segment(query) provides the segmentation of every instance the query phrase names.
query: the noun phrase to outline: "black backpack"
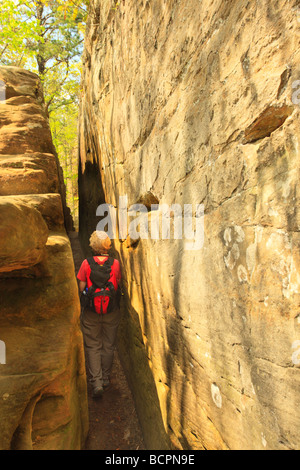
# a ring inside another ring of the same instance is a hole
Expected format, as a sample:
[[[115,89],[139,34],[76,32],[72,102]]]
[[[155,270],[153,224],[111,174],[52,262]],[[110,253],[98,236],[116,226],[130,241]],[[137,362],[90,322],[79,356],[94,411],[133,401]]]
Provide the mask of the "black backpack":
[[[87,293],[83,293],[81,305],[84,307],[90,306],[97,314],[104,314],[112,312],[115,308],[119,307],[120,297],[120,287],[116,292],[112,282],[109,281],[111,274],[111,269],[114,262],[113,258],[109,257],[103,264],[99,264],[92,258],[88,258],[87,261],[90,267],[91,271],[89,278],[92,284]]]

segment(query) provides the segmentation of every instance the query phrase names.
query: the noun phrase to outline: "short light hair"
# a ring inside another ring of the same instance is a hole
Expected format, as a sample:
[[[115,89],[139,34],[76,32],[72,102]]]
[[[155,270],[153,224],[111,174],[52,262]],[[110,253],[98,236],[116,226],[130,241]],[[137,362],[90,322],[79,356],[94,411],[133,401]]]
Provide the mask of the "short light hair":
[[[89,241],[89,244],[91,248],[95,254],[101,254],[101,252],[107,252],[111,247],[111,241],[106,232],[95,231],[92,234]]]

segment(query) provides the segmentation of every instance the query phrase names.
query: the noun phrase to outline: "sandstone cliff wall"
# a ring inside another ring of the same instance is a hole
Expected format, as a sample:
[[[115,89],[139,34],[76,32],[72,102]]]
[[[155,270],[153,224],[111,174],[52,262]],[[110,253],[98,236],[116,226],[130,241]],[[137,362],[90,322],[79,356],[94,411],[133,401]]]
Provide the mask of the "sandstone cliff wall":
[[[65,228],[64,203],[60,170],[52,142],[48,119],[44,110],[41,83],[36,75],[18,68],[10,67],[0,67],[1,95],[0,110],[0,338],[3,349],[0,364],[0,449],[24,450],[28,449],[41,450],[80,449],[85,441],[88,425],[87,400],[83,345],[78,321],[80,309],[72,254]]]
[[[201,251],[185,250],[185,240],[141,240],[137,245],[116,240],[116,248],[122,261],[126,304],[120,336],[120,349],[135,394],[148,448],[237,449],[299,449],[300,389],[299,353],[300,335],[299,308],[300,295],[299,178],[299,61],[300,19],[298,1],[134,0],[93,0],[91,9],[84,54],[84,72],[80,135],[80,180],[81,234],[84,242],[99,219],[95,215],[97,205],[104,201],[118,207],[119,196],[128,195],[128,205],[150,201],[169,204],[204,204],[205,241]],[[158,214],[152,211],[147,216],[151,219]]]

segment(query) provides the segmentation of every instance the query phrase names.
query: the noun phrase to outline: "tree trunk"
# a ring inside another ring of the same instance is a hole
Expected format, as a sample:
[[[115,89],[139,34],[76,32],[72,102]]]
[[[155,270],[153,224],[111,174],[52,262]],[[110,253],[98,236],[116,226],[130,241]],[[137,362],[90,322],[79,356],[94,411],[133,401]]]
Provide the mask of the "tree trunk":
[[[42,45],[44,44],[40,41],[38,41],[38,46],[36,58],[40,77],[43,78],[43,77],[45,73],[46,60],[43,54]],[[44,6],[41,1],[37,1],[36,6],[36,17],[39,23],[39,25],[41,25],[43,21]]]

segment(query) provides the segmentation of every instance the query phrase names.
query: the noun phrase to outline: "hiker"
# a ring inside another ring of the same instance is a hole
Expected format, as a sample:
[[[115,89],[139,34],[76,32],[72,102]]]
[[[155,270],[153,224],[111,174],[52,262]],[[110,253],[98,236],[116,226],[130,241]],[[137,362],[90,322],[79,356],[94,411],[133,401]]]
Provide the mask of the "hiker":
[[[107,234],[104,232],[95,231],[90,238],[90,246],[95,256],[84,260],[78,273],[79,287],[81,303],[81,326],[87,358],[87,362],[94,398],[101,397],[105,389],[109,387],[110,382],[110,378],[117,336],[117,332],[121,315],[119,306],[121,273],[119,261],[110,257],[108,253],[112,246],[111,241]]]

